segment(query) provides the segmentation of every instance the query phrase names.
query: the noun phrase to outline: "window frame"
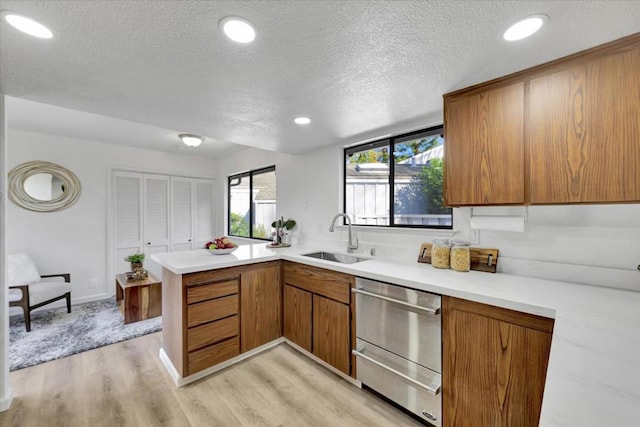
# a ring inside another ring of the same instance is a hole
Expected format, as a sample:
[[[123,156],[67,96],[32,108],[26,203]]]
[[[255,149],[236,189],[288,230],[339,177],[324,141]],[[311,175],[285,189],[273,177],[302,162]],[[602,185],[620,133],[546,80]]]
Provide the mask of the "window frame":
[[[263,173],[276,172],[276,166],[274,165],[259,168],[233,174],[227,177],[227,235],[234,237],[243,238],[266,241],[271,241],[271,238],[267,238],[253,237],[253,224],[255,220],[254,204],[252,200],[253,194],[253,181],[254,175],[258,175]],[[240,236],[231,234],[231,181],[234,179],[248,177],[249,177],[249,236]],[[276,207],[277,205],[277,197],[276,199]]]
[[[438,125],[402,134],[390,136],[386,136],[377,140],[350,146],[345,148],[343,152],[343,211],[346,212],[347,206],[347,156],[354,153],[387,146],[389,155],[389,174],[388,178],[389,192],[389,225],[367,224],[351,224],[355,227],[368,227],[386,229],[386,228],[409,229],[416,228],[414,229],[452,230],[454,225],[453,209],[451,213],[451,225],[430,225],[408,224],[395,224],[395,169],[394,144],[410,141],[412,137],[425,134],[428,136],[439,135],[443,137],[444,129],[444,124]],[[343,225],[347,222],[343,219]]]

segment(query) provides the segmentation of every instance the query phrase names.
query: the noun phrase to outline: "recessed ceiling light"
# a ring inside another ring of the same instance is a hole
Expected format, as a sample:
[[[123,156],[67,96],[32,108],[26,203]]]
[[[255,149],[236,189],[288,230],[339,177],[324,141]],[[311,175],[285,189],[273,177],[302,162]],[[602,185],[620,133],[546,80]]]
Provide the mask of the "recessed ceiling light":
[[[26,16],[18,13],[6,11],[2,12],[2,16],[7,23],[19,30],[35,37],[49,39],[53,37],[53,33],[47,28],[45,26]]]
[[[185,145],[189,146],[190,147],[196,147],[200,145],[204,140],[204,138],[200,136],[191,134],[180,134],[179,137]]]
[[[244,44],[252,42],[256,36],[255,30],[252,24],[244,18],[234,17],[227,17],[220,20],[219,26],[225,35],[232,40]]]
[[[511,26],[506,30],[503,36],[506,41],[515,41],[523,39],[530,36],[539,30],[545,22],[549,19],[547,15],[541,14],[537,14],[522,19]]]
[[[311,122],[310,118],[306,117],[298,117],[294,119],[294,121],[295,123],[301,125],[306,125],[310,123]]]

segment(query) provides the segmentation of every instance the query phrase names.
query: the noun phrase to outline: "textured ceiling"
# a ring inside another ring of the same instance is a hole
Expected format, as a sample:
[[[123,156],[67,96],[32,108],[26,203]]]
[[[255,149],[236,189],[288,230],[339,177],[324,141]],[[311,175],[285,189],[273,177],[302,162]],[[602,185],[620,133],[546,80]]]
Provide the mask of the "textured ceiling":
[[[292,153],[325,145],[344,144],[383,134],[427,126],[441,121],[443,93],[551,60],[598,44],[640,31],[640,1],[351,1],[277,1],[136,1],[0,1],[0,9],[24,13],[46,24],[54,33],[54,39],[46,41],[25,36],[3,22],[0,26],[0,90],[9,96],[119,119],[110,123],[106,118],[102,127],[135,126],[135,122],[160,128],[150,132],[147,144],[164,132],[168,139],[180,131],[208,136],[210,145],[218,141]],[[253,22],[257,29],[257,40],[249,45],[238,45],[221,36],[216,23],[227,15],[239,15]],[[551,19],[537,35],[517,43],[502,42],[501,33],[516,19],[534,13],[546,13]],[[22,127],[40,129],[57,123],[38,124],[40,114],[19,118],[17,109],[13,115]],[[300,114],[312,117],[312,124],[302,128],[291,121]],[[98,119],[89,129],[100,136]],[[29,105],[14,99],[27,113]],[[211,155],[219,155],[221,150],[209,150]],[[172,140],[166,150],[176,149]],[[233,145],[218,145],[224,151]],[[61,115],[72,113],[57,109]]]

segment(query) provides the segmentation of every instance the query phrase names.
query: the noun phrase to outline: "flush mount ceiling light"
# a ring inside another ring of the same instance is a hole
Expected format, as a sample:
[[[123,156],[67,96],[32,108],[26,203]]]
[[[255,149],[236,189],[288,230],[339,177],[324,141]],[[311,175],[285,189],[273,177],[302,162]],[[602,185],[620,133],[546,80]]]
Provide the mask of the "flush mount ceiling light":
[[[204,138],[200,136],[191,134],[180,134],[179,137],[185,145],[189,146],[190,147],[196,147],[200,145],[204,140]]]
[[[503,35],[504,39],[508,41],[515,41],[523,39],[530,36],[539,30],[542,26],[542,25],[548,21],[548,16],[543,14],[538,14],[529,16],[520,20],[508,28]]]
[[[310,118],[306,117],[296,117],[294,120],[295,123],[299,125],[306,125],[310,123],[311,122]]]
[[[1,15],[5,21],[15,28],[25,33],[39,38],[48,39],[53,38],[53,33],[47,28],[45,26],[26,16],[15,12],[3,11]]]
[[[245,44],[252,42],[256,36],[255,30],[252,24],[244,18],[236,17],[227,17],[220,20],[219,27],[228,38],[236,42]]]

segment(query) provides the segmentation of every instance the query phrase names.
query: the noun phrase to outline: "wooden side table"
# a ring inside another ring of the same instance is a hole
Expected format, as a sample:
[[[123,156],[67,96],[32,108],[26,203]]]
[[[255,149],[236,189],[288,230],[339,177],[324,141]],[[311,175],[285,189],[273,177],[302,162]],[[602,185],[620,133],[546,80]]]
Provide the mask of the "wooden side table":
[[[145,280],[129,281],[124,273],[116,275],[116,300],[124,317],[124,324],[135,322],[159,316],[162,314],[162,292],[161,281],[148,272],[148,276]]]

